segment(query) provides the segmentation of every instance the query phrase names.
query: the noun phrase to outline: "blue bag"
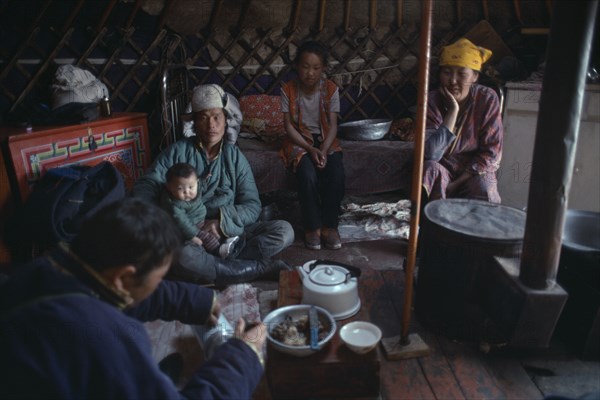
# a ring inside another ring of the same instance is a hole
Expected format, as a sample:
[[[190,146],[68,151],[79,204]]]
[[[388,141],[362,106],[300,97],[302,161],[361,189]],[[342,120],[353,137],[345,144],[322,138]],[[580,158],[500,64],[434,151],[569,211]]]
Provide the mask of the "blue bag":
[[[22,241],[31,241],[41,247],[45,248],[56,245],[59,241],[70,242],[75,238],[83,222],[100,209],[110,203],[125,197],[126,191],[122,175],[111,162],[105,161],[93,166],[78,165],[49,169],[34,186],[31,194],[18,212],[18,230]]]

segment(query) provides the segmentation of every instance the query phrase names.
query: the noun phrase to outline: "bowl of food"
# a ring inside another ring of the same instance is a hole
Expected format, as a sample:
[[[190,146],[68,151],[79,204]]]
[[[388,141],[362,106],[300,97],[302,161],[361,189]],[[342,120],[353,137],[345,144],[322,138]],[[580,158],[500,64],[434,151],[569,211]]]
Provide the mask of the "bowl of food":
[[[380,340],[381,340],[382,334],[381,330],[374,324],[364,321],[354,321],[343,326],[340,330],[340,338],[349,349],[358,354],[364,354],[374,349]]]
[[[267,328],[267,341],[278,351],[295,356],[301,357],[308,356],[317,352],[328,344],[336,332],[336,324],[332,315],[326,310],[320,307],[306,304],[281,307],[271,312],[264,318],[263,322]],[[317,331],[318,339],[316,348],[311,348],[310,343],[311,336],[310,329],[309,312],[312,306],[315,308],[318,322],[318,327]]]
[[[342,138],[349,140],[362,141],[380,140],[387,134],[392,124],[392,120],[384,119],[367,119],[356,121],[343,123],[338,126],[338,130]]]

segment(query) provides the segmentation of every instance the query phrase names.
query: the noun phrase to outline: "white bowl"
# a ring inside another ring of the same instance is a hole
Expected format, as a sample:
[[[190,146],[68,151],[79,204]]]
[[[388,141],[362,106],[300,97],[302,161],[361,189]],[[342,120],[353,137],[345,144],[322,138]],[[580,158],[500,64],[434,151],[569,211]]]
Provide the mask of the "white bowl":
[[[291,318],[295,321],[303,317],[307,317],[311,305],[292,305],[279,308],[271,312],[264,318],[263,322],[267,327],[267,338],[274,348],[281,352],[295,356],[301,357],[308,356],[317,352],[325,346],[333,337],[336,331],[336,323],[331,313],[321,307],[315,306],[319,320],[327,331],[326,337],[318,342],[318,350],[311,349],[310,345],[300,345],[302,346],[284,344],[271,336],[271,331],[281,322],[287,317]]]
[[[382,334],[381,330],[375,325],[371,323],[363,321],[354,321],[343,326],[340,330],[340,337],[347,347],[358,354],[364,354],[374,349],[380,340],[381,340]]]

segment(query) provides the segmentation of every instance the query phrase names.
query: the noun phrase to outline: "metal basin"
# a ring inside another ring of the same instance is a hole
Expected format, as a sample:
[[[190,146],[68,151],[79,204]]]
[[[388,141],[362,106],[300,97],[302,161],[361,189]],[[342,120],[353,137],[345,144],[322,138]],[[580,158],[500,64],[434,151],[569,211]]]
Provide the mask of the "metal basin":
[[[341,124],[338,127],[339,132],[344,139],[359,141],[369,141],[382,139],[388,132],[392,123],[392,120],[382,119],[366,119],[364,120],[354,121]]]
[[[283,321],[288,318],[295,321],[308,317],[308,312],[312,305],[302,305],[292,305],[279,308],[272,311],[263,319],[263,323],[267,326],[267,339],[276,350],[293,356],[302,357],[308,356],[317,352],[327,345],[335,335],[337,327],[333,316],[326,310],[320,307],[316,306],[319,321],[323,323],[325,331],[327,331],[327,336],[318,342],[319,350],[314,350],[308,345],[291,345],[283,343],[273,337],[272,332],[275,327]]]
[[[562,245],[571,250],[580,253],[585,253],[600,254],[600,213],[591,211],[573,210],[568,209],[566,213],[566,217],[562,237]]]

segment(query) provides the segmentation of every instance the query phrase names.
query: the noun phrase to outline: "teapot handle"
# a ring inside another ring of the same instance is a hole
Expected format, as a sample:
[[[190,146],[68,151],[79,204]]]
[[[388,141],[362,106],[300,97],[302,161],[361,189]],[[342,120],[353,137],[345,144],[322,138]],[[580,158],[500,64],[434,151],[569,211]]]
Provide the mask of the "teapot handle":
[[[309,272],[319,265],[333,265],[340,266],[347,269],[350,273],[351,277],[360,277],[360,276],[362,272],[360,268],[346,264],[330,260],[316,260],[312,263],[309,266]]]

